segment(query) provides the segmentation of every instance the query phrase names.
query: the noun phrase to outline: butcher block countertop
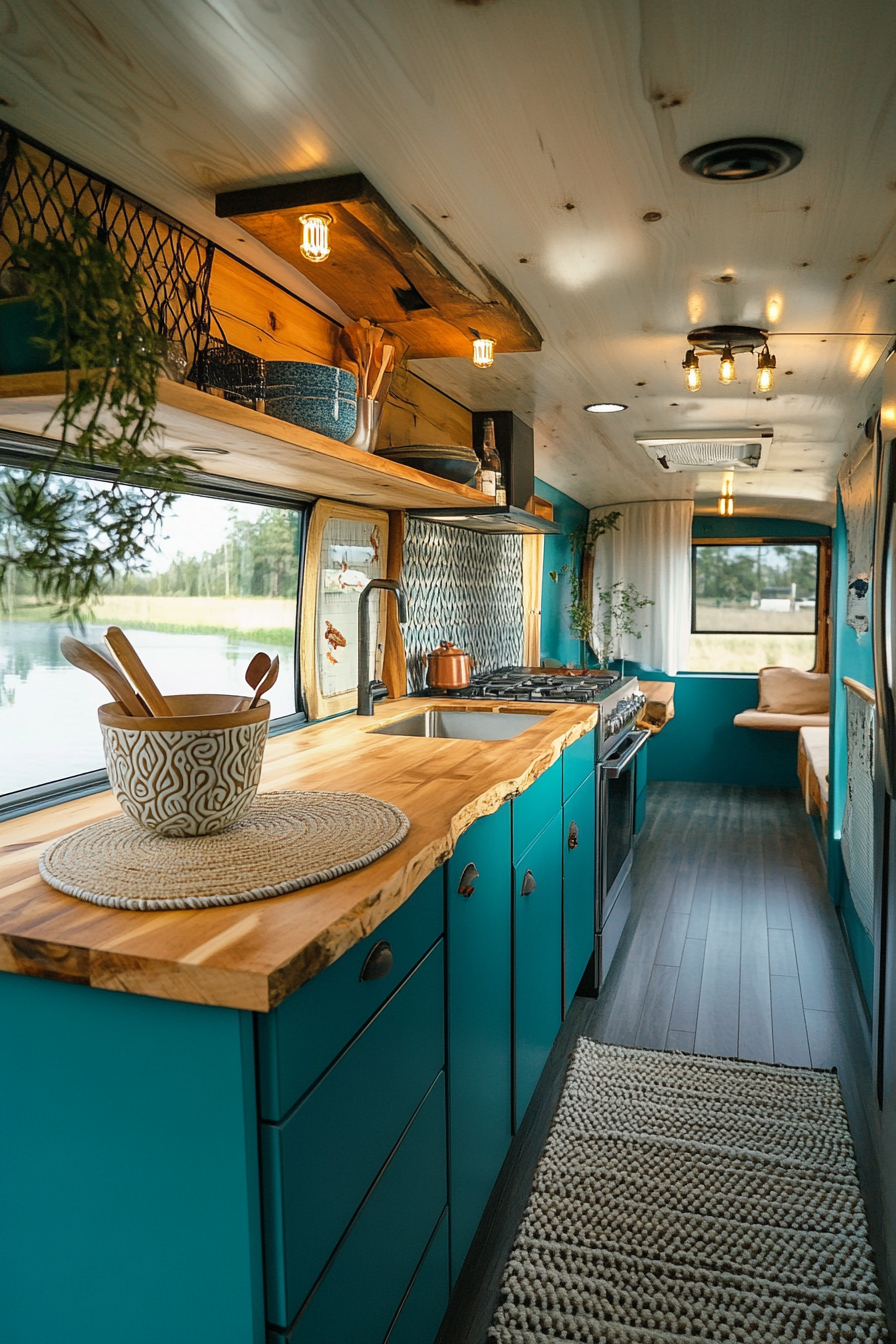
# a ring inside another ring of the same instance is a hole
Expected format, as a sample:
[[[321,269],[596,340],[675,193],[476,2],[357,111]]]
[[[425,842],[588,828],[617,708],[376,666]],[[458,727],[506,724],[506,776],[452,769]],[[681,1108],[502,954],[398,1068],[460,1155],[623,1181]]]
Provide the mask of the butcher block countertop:
[[[458,702],[407,698],[379,705],[372,719],[349,715],[268,740],[261,789],[333,790],[365,793],[393,803],[408,815],[411,830],[403,843],[365,869],[295,893],[253,903],[195,911],[139,912],[101,908],[54,891],[38,875],[38,857],[50,841],[88,823],[117,814],[119,806],[109,791],[0,823],[0,970],[160,998],[267,1012],[381,924],[453,851],[459,837],[477,818],[495,812],[507,799],[524,790],[556,760],[563,748],[596,726],[599,711],[594,706],[560,705],[514,740],[492,742],[371,735],[368,729],[437,705],[458,709]],[[506,702],[478,702],[470,708],[510,710]]]

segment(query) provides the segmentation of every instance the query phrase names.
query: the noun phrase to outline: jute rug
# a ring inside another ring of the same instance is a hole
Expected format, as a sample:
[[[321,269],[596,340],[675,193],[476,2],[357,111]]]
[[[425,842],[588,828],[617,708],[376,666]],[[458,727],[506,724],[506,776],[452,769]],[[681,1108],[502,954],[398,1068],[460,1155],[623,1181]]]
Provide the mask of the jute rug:
[[[836,1074],[618,1047],[581,1038],[573,1058],[563,1094],[502,1284],[502,1301],[488,1336],[502,1344],[537,1344],[551,1340],[648,1344],[687,1340],[843,1344],[887,1339],[847,1122]]]
[[[51,843],[40,858],[39,871],[46,881],[58,890],[94,904],[140,911],[201,908],[232,905],[278,896],[336,878],[369,865],[402,843],[411,825],[403,812],[389,802],[356,793],[282,791],[259,794],[245,817],[217,835],[170,838],[147,830],[125,815],[90,824]]]

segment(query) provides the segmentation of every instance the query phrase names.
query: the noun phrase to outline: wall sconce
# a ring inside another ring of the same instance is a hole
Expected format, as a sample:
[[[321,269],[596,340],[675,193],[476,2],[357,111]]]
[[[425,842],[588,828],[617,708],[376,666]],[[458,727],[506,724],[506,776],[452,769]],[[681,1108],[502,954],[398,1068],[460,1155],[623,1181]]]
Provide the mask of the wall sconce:
[[[776,367],[776,358],[770,353],[767,344],[759,353],[757,361],[758,374],[757,387],[760,392],[770,392],[774,386],[774,371]]]
[[[495,346],[496,342],[491,338],[481,336],[474,331],[474,335],[472,361],[477,368],[490,368],[494,361]]]
[[[729,472],[723,476],[722,485],[722,491],[718,501],[718,512],[721,517],[730,517],[734,515],[733,473]]]
[[[697,391],[701,388],[702,380],[699,364],[699,359],[695,351],[692,347],[687,353],[682,365],[685,371],[685,380],[686,388],[690,391]]]
[[[330,254],[331,250],[329,232],[333,220],[331,215],[324,213],[309,213],[299,216],[303,231],[300,252],[307,261],[314,263],[323,262]]]

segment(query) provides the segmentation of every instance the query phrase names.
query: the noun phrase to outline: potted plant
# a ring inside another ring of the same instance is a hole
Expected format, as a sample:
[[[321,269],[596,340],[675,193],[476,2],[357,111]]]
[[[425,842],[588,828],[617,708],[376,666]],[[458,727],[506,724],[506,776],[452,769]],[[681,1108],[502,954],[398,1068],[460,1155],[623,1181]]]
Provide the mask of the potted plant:
[[[65,374],[63,397],[44,428],[49,450],[25,467],[0,469],[0,594],[8,590],[7,577],[11,569],[26,576],[35,598],[76,619],[100,596],[105,581],[114,573],[143,567],[163,515],[193,464],[188,458],[162,451],[160,425],[155,421],[156,383],[166,355],[166,342],[149,325],[143,299],[143,279],[125,259],[122,246],[98,236],[86,218],[66,211],[62,236],[47,238],[26,237],[13,247],[13,263],[25,276],[42,325],[40,348]]]
[[[570,604],[567,609],[572,633],[581,645],[581,664],[583,671],[587,665],[587,642],[591,635],[593,620],[591,592],[594,547],[598,539],[606,533],[617,528],[621,513],[617,510],[596,518],[569,534],[571,560],[558,571],[549,571],[552,582],[558,582],[563,574],[569,574]]]

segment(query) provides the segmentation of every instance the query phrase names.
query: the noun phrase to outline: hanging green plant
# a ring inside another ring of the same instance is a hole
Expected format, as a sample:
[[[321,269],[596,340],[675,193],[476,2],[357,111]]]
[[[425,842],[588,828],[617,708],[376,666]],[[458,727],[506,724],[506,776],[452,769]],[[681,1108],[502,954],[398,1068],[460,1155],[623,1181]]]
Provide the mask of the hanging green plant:
[[[65,373],[64,396],[43,430],[53,441],[52,451],[23,468],[0,468],[0,596],[9,591],[9,573],[23,574],[35,601],[55,604],[56,613],[81,621],[114,574],[144,569],[164,514],[195,464],[186,457],[164,452],[161,427],[155,419],[156,387],[167,342],[150,327],[144,301],[142,276],[129,266],[122,247],[97,235],[85,217],[65,211],[63,236],[41,239],[26,237],[12,248],[13,263],[24,275],[46,334],[40,339],[50,361],[59,361]],[[104,480],[89,479],[94,469]]]
[[[570,595],[570,604],[567,609],[572,633],[581,646],[581,666],[586,667],[587,643],[592,631],[593,615],[590,579],[591,575],[590,566],[584,563],[593,557],[594,547],[598,539],[606,533],[617,528],[621,513],[617,510],[595,518],[569,534],[571,560],[558,571],[550,571],[550,577],[555,583],[565,574],[569,575]]]

